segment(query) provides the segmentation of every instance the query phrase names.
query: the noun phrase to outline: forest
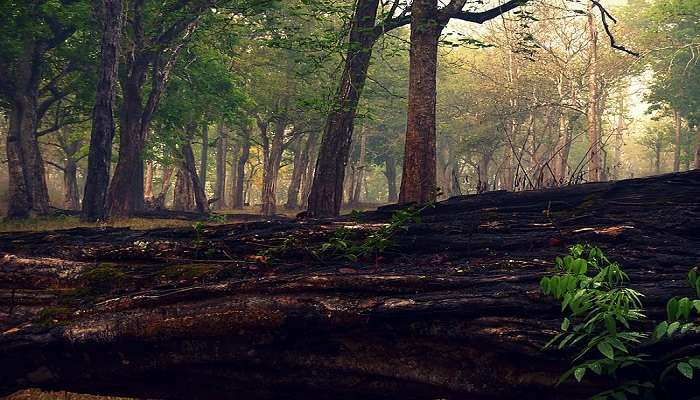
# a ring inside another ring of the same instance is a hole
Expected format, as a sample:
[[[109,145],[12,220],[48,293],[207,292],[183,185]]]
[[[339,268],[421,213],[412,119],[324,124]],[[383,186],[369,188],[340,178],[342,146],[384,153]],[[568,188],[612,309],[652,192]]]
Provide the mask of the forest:
[[[0,396],[9,400],[123,398],[176,399],[700,399],[700,0],[0,0]]]

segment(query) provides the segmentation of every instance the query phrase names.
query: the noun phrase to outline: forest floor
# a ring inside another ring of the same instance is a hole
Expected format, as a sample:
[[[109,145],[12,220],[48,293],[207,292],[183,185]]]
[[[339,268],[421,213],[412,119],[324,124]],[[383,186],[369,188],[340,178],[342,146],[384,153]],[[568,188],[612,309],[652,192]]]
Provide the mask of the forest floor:
[[[115,219],[105,222],[92,223],[83,221],[77,216],[63,214],[43,217],[37,217],[20,220],[0,220],[0,233],[49,231],[79,228],[129,228],[135,230],[143,230],[163,228],[190,227],[193,223],[192,219],[169,218],[129,218]],[[248,207],[241,209],[230,209],[213,212],[211,216],[200,221],[205,226],[213,226],[225,224],[262,221],[269,219],[260,214],[260,207]],[[361,204],[355,207],[349,207],[342,210],[343,216],[354,211],[366,211],[375,209],[381,204]],[[276,218],[294,218],[301,210],[286,210],[280,206]]]
[[[586,397],[597,386],[563,385],[553,390],[555,379],[570,365],[566,355],[541,349],[557,330],[562,318],[559,306],[540,292],[538,282],[552,270],[554,257],[566,254],[568,246],[585,242],[599,246],[628,272],[634,288],[644,293],[649,324],[663,317],[666,300],[675,295],[693,295],[685,280],[689,270],[700,265],[700,170],[641,179],[517,193],[498,192],[452,198],[422,212],[420,221],[409,221],[388,240],[381,255],[349,257],[347,248],[361,246],[390,223],[401,207],[389,206],[362,215],[328,220],[295,220],[290,218],[232,224],[135,230],[124,228],[79,228],[57,231],[0,234],[0,359],[0,394],[28,387],[123,396],[177,399],[230,398],[232,392],[245,399],[310,398],[331,399],[574,399]]]

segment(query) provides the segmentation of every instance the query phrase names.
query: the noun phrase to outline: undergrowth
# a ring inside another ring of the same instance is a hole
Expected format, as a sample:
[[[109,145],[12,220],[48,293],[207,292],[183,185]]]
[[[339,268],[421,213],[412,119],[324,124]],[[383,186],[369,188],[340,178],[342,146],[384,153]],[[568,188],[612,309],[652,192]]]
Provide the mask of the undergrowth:
[[[697,322],[700,315],[700,299],[680,298],[674,297],[667,304],[667,319],[659,324],[650,332],[643,329],[649,322],[644,312],[641,293],[629,287],[629,277],[619,264],[608,259],[599,248],[581,244],[571,247],[569,255],[555,259],[556,270],[554,274],[543,278],[540,284],[543,292],[561,302],[561,310],[564,315],[559,332],[545,347],[576,351],[572,367],[560,377],[559,383],[571,379],[582,382],[588,373],[609,379],[613,388],[594,395],[595,400],[611,399],[624,400],[629,398],[650,399],[667,399],[670,393],[678,391],[680,387],[696,392],[685,399],[700,394],[696,382],[689,382],[696,377],[696,370],[700,370],[700,353],[691,347],[687,349],[675,344],[677,338],[693,333],[700,333],[700,326]],[[651,345],[658,345],[660,341],[668,341],[673,349],[669,354],[679,354],[668,359],[647,355],[641,350]],[[689,282],[700,298],[700,277],[693,269],[688,275]]]

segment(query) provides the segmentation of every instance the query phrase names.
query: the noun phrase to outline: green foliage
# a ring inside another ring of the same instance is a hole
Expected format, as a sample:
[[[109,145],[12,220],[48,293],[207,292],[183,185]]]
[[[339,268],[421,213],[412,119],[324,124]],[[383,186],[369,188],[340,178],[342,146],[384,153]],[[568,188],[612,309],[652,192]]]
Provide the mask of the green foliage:
[[[266,250],[261,255],[269,259],[278,259],[293,250],[302,249],[316,259],[320,261],[346,260],[354,262],[378,256],[386,251],[393,243],[392,238],[401,231],[406,231],[411,223],[420,223],[420,215],[426,208],[435,206],[430,204],[420,208],[410,207],[398,210],[393,214],[389,223],[382,226],[365,237],[360,227],[355,228],[343,227],[336,229],[328,239],[319,245],[309,247],[299,243],[296,237],[287,237],[281,245]],[[353,212],[354,218],[359,218],[359,213]]]
[[[329,240],[322,244],[317,248],[311,250],[312,254],[317,258],[321,260],[336,259],[346,259],[352,261],[357,261],[362,258],[375,257],[383,253],[386,249],[392,245],[392,239],[399,231],[406,231],[411,223],[420,223],[420,213],[427,208],[434,206],[431,204],[420,208],[408,207],[397,211],[393,214],[390,222],[364,238],[359,240],[354,237],[353,230],[346,228],[341,228],[336,230]]]
[[[608,377],[617,383],[616,388],[596,394],[593,399],[660,398],[660,393],[664,393],[668,375],[676,371],[685,378],[693,379],[694,370],[700,368],[700,359],[697,355],[680,357],[672,360],[655,360],[638,351],[638,347],[652,337],[656,340],[667,339],[690,332],[700,332],[700,327],[691,319],[700,313],[700,301],[687,298],[673,298],[668,303],[667,309],[668,319],[658,324],[652,333],[642,332],[640,327],[646,318],[643,313],[642,294],[628,287],[629,278],[619,264],[608,259],[599,248],[580,244],[572,247],[568,256],[556,258],[556,274],[542,278],[541,287],[544,294],[554,297],[561,302],[561,310],[565,315],[560,328],[561,332],[546,344],[546,348],[555,346],[559,349],[574,349],[578,352],[573,361],[574,365],[560,377],[560,383],[572,377],[580,383],[589,371],[596,375]],[[689,280],[700,296],[700,279],[694,270],[689,273]],[[631,380],[620,377],[641,375],[646,378]]]

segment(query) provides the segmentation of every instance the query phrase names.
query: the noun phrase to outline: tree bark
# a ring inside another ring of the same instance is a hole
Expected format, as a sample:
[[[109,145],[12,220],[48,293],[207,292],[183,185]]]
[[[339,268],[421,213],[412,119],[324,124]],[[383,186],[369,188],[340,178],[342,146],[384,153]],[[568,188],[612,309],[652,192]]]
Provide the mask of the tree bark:
[[[299,208],[307,209],[309,196],[314,175],[314,169],[316,164],[316,160],[319,137],[319,133],[315,131],[310,134],[305,146],[304,153],[305,160],[303,164],[304,166],[304,171],[302,181],[301,196]]]
[[[277,188],[277,184],[282,155],[284,148],[284,136],[287,125],[287,119],[283,116],[274,121],[274,131],[272,141],[269,147],[268,154],[266,158],[263,173],[262,204],[261,213],[266,216],[271,216],[276,214],[277,200],[276,192]]]
[[[39,84],[41,80],[40,71],[42,62],[34,52],[39,52],[36,44],[31,44],[22,57],[26,59],[21,62],[16,78],[16,88],[10,103],[9,118],[9,127],[6,146],[9,179],[8,188],[8,218],[24,218],[34,215],[42,215],[48,213],[49,209],[48,189],[46,185],[44,163],[40,152],[37,135],[37,131],[39,120]]]
[[[104,219],[106,215],[106,202],[110,177],[112,149],[112,142],[115,132],[114,114],[115,88],[117,81],[117,70],[118,66],[123,14],[122,0],[101,0],[101,17],[103,28],[103,32],[101,44],[101,55],[96,100],[93,110],[93,116],[87,174],[85,185],[81,216],[84,220],[93,221]]]
[[[421,222],[396,235],[381,260],[360,260],[348,271],[345,261],[319,262],[299,248],[290,263],[256,264],[241,262],[260,253],[261,243],[277,245],[290,236],[303,237],[307,246],[324,244],[341,221],[315,222],[282,221],[209,227],[201,233],[189,228],[142,231],[108,228],[0,235],[0,396],[28,387],[143,398],[180,399],[438,399],[584,399],[604,389],[596,379],[555,384],[576,354],[541,347],[558,332],[562,317],[558,302],[543,295],[537,285],[543,276],[552,274],[553,260],[576,242],[599,246],[630,275],[631,287],[641,292],[650,327],[666,317],[665,304],[672,296],[694,296],[694,290],[685,282],[688,271],[700,263],[700,238],[693,224],[700,210],[693,206],[700,195],[700,170],[636,180],[571,186],[559,189],[459,197],[424,211]],[[640,350],[654,358],[698,344],[695,336],[685,336],[668,344],[645,343]],[[399,207],[389,206],[367,215],[367,223],[356,223],[359,234],[369,235]],[[680,393],[668,393],[668,398],[688,398]],[[552,237],[563,243],[552,246]]]
[[[388,196],[387,201],[390,203],[395,203],[398,201],[397,182],[397,163],[395,158],[391,155],[387,155],[385,159],[385,171],[384,173],[387,180],[387,184]]]
[[[308,202],[308,212],[315,217],[339,216],[342,204],[345,169],[348,161],[357,106],[364,87],[371,58],[372,48],[376,40],[374,30],[379,0],[358,0],[350,30],[345,66],[333,108],[327,118],[322,138],[312,186]]]
[[[195,206],[197,212],[204,213],[209,213],[210,211],[204,188],[203,182],[199,177],[195,165],[195,159],[191,144],[191,141],[187,140],[180,148],[183,161],[183,166],[187,172],[188,176],[191,181],[192,189],[195,201]]]
[[[146,166],[144,182],[144,196],[146,200],[151,201],[154,196],[153,192],[153,188],[154,166],[153,161],[150,160],[146,162]]]
[[[361,130],[359,153],[359,158],[357,163],[355,167],[355,180],[356,180],[352,198],[348,200],[350,204],[356,205],[360,203],[360,197],[362,190],[362,185],[364,182],[364,173],[366,160],[367,142],[367,128],[364,124]]]
[[[680,170],[682,139],[681,132],[682,134],[682,120],[681,116],[679,112],[674,110],[673,112],[674,116],[674,126],[675,130],[674,143],[674,157],[673,172],[679,172]]]
[[[181,162],[176,175],[176,180],[173,201],[173,210],[178,211],[184,211],[191,212],[196,209],[194,201],[194,190],[192,184],[192,180],[186,167],[183,162]]]
[[[63,204],[65,209],[70,210],[80,210],[80,197],[77,179],[77,163],[69,158],[64,161],[63,181],[64,187],[64,200]]]
[[[202,142],[201,155],[199,176],[203,188],[206,188],[208,164],[209,144],[209,129],[208,124],[202,124]]]
[[[590,145],[588,155],[588,181],[596,182],[601,180],[602,169],[601,154],[601,141],[599,129],[599,104],[598,81],[598,50],[597,48],[598,36],[596,21],[594,13],[594,6],[592,2],[588,2],[588,19],[589,49],[590,59],[588,75],[588,87],[589,91],[588,95],[587,114],[588,135]]]
[[[434,200],[436,193],[436,124],[435,120],[436,106],[436,79],[438,39],[444,25],[438,21],[436,0],[415,0],[412,5],[408,110],[403,169],[399,202],[424,204]]]
[[[226,179],[227,163],[226,165],[228,143],[227,140],[228,133],[224,123],[219,123],[217,128],[218,132],[216,166],[216,183],[214,196],[217,200],[215,203],[215,209],[220,210],[227,208],[226,199]]]
[[[245,184],[245,167],[248,161],[250,154],[250,144],[251,132],[249,127],[242,128],[241,149],[241,154],[236,163],[237,172],[236,173],[236,179],[233,203],[231,208],[238,209],[243,209],[245,202],[244,194]]]
[[[293,168],[287,194],[287,201],[285,205],[285,210],[294,210],[298,208],[299,202],[299,194],[304,168],[306,167],[304,157],[305,146],[302,146],[303,142],[302,137],[295,140],[293,147],[294,157],[292,167]]]

